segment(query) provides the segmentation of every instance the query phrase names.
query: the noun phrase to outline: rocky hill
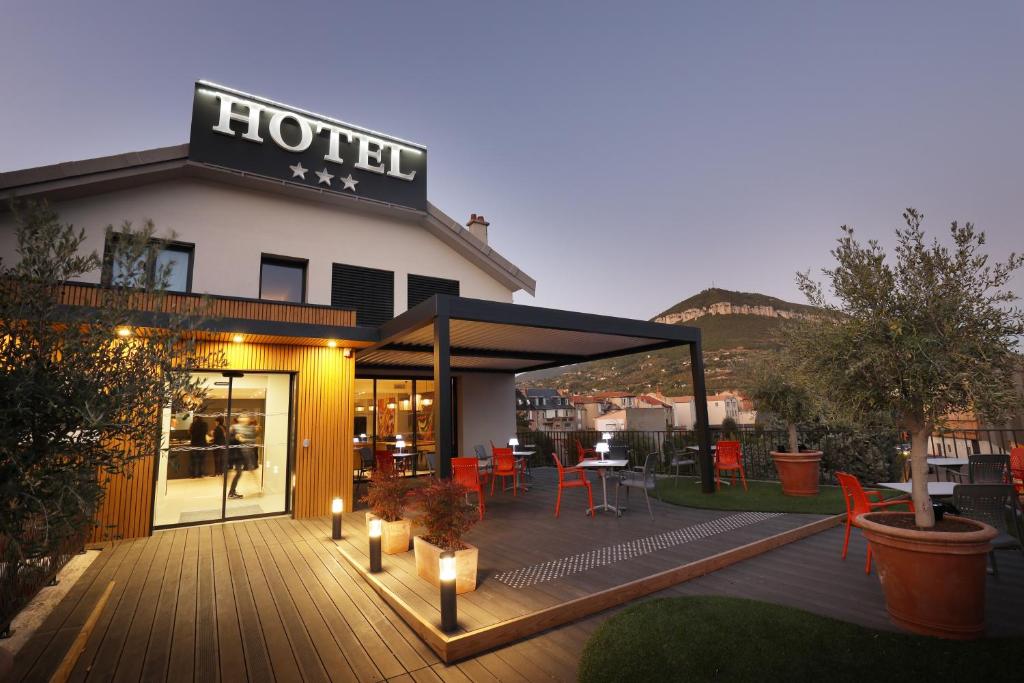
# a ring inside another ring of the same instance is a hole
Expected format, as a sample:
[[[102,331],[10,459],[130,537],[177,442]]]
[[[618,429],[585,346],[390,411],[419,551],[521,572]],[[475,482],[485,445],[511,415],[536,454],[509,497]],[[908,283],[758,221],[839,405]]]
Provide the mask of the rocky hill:
[[[778,333],[787,320],[809,314],[813,308],[760,294],[714,289],[705,290],[680,302],[653,318],[698,327],[702,330],[706,381],[709,392],[744,388],[749,380],[750,368],[778,349]],[[667,395],[684,395],[692,392],[688,348],[677,348],[520,375],[516,382],[522,387],[541,387],[558,388],[575,393],[591,393],[608,390],[620,390],[640,392],[659,391]]]

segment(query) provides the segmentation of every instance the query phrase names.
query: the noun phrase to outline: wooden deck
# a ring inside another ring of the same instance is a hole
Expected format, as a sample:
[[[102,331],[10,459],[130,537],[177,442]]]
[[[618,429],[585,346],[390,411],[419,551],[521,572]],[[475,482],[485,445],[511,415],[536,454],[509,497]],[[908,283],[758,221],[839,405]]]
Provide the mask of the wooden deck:
[[[578,655],[589,634],[613,611],[608,611],[447,667],[378,596],[342,557],[329,537],[329,521],[279,518],[160,532],[149,538],[112,544],[96,560],[16,658],[14,680],[47,680],[110,580],[117,583],[71,679],[136,681],[297,680],[501,681],[574,680]],[[477,593],[460,596],[460,622],[464,628],[475,628],[676,563],[708,555],[805,522],[810,517],[785,514],[526,586],[514,587],[497,579],[498,574],[711,522],[736,514],[657,506],[653,524],[639,506],[619,519],[610,515],[585,518],[575,497],[564,499],[561,519],[553,519],[553,491],[543,483],[527,494],[489,496],[486,522],[473,531],[471,540],[481,547],[481,583]],[[835,528],[656,594],[661,595],[706,594],[740,595],[785,604],[879,628],[890,628],[876,575],[863,575],[864,544],[858,535],[851,543],[851,557],[845,563],[838,558],[843,530]],[[1019,553],[1000,553],[1000,579],[988,581],[990,633],[1024,634],[1024,562]],[[410,577],[411,553],[406,556],[384,556],[388,582],[428,613],[437,603],[436,589]],[[346,536],[354,552],[361,545],[362,513],[345,519]]]

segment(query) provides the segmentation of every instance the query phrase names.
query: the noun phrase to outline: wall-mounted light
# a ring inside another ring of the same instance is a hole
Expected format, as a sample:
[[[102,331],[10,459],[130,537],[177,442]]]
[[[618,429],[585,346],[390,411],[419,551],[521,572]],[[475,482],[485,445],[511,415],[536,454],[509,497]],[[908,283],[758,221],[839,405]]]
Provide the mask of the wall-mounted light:
[[[366,409],[362,406],[357,406],[356,409],[357,412],[364,412],[365,410]]]
[[[346,358],[351,358],[353,353],[352,349],[347,347],[343,349],[343,356]]]
[[[382,568],[381,561],[381,544],[382,522],[379,518],[374,517],[369,519],[368,524],[369,555],[370,563],[370,572],[374,573],[380,572]]]
[[[456,585],[457,574],[455,554],[450,551],[443,551],[439,559],[439,573],[441,624],[442,631],[451,632],[457,628],[457,608]]]
[[[327,347],[330,348],[336,348],[337,346],[337,341],[332,339],[327,341]]]
[[[232,342],[238,344],[236,343],[241,343],[245,340],[244,339],[243,335],[239,334],[235,334],[232,338]]]
[[[340,540],[342,537],[342,525],[343,499],[339,497],[332,500],[332,540]]]
[[[117,336],[124,338],[132,335],[133,333],[131,328],[122,326],[117,328],[116,331]]]

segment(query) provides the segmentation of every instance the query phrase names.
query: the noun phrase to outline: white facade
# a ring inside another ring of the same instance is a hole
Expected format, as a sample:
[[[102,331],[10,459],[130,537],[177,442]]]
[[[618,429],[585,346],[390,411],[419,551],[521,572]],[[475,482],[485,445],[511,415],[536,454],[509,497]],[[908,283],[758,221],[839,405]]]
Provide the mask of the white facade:
[[[673,401],[672,406],[673,426],[677,429],[692,430],[696,422],[696,417],[695,404],[693,400],[685,401]]]
[[[152,219],[160,236],[195,244],[192,292],[258,299],[262,254],[308,259],[305,303],[330,305],[333,262],[394,271],[394,314],[406,311],[408,273],[459,280],[461,296],[511,303],[514,292],[415,222],[272,193],[261,192],[201,179],[180,178],[54,203],[60,219],[86,231],[84,249],[103,254],[105,228],[129,220],[137,227]],[[14,252],[14,232],[11,213],[0,213],[0,254],[7,260]],[[97,269],[82,280],[99,284],[101,272]]]

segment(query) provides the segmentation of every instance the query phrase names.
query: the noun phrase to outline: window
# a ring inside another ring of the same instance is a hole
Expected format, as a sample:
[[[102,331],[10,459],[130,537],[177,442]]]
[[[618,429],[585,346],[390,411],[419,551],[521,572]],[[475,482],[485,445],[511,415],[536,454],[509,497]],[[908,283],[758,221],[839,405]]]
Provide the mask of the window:
[[[362,326],[376,326],[394,318],[394,273],[390,271],[336,263],[332,267],[331,306],[356,311],[356,324]]]
[[[460,283],[456,280],[410,274],[408,278],[408,308],[411,308],[437,294],[446,294],[458,296],[460,292]]]
[[[165,291],[187,293],[191,291],[192,269],[194,245],[189,243],[153,240],[148,247],[156,252],[144,254],[133,264],[126,263],[123,259],[115,258],[114,248],[119,237],[119,233],[112,233],[106,246],[102,281],[104,285],[143,286],[143,279],[163,278]]]
[[[260,299],[286,302],[301,303],[305,302],[305,290],[307,261],[286,257],[263,255],[261,263],[260,286]]]

